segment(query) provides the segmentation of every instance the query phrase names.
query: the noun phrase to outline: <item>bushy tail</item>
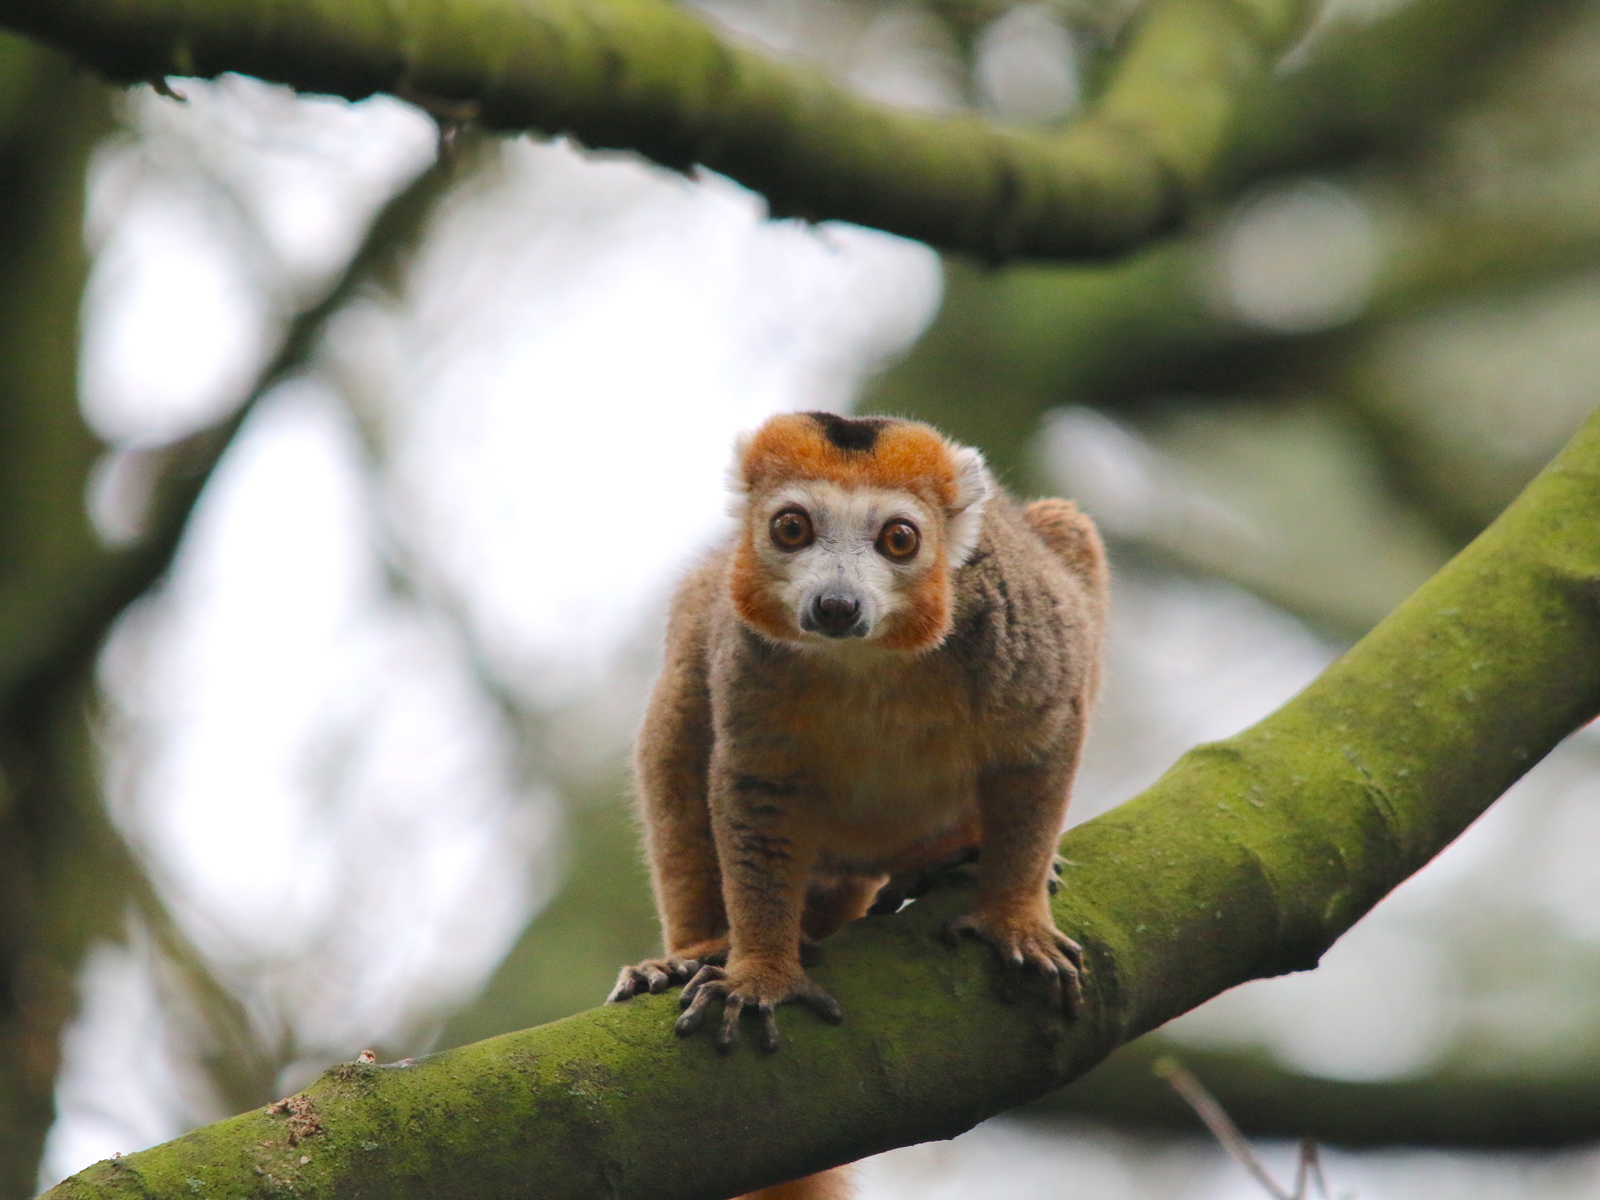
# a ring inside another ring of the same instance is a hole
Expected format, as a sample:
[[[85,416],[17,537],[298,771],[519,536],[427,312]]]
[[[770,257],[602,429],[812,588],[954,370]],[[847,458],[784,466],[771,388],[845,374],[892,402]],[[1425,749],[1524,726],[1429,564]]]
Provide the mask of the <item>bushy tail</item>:
[[[852,1200],[854,1193],[851,1167],[843,1166],[764,1189],[749,1194],[736,1200]]]
[[[1085,581],[1091,594],[1104,606],[1109,590],[1109,571],[1103,544],[1092,521],[1070,501],[1051,498],[1033,501],[1025,507],[1023,515],[1028,525],[1068,568]]]

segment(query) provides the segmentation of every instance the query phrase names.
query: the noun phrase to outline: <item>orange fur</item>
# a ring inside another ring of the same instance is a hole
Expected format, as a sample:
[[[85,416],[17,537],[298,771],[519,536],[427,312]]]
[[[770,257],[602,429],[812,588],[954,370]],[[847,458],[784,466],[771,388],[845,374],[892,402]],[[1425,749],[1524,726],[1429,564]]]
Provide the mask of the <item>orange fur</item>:
[[[848,1167],[840,1167],[751,1193],[737,1200],[849,1200],[854,1194],[851,1177],[852,1173]]]
[[[946,441],[932,428],[909,421],[885,426],[871,452],[842,450],[829,441],[820,427],[805,414],[784,414],[771,419],[757,430],[745,447],[740,469],[741,478],[752,491],[763,490],[796,479],[824,479],[846,487],[874,486],[909,491],[936,508],[949,510],[957,497],[957,476]]]
[[[799,634],[787,609],[773,594],[763,565],[753,546],[751,530],[747,527],[740,535],[730,574],[730,591],[735,607],[741,618],[754,628],[770,637],[780,640],[793,640]]]
[[[947,553],[941,547],[936,558],[934,567],[922,579],[911,596],[910,605],[891,616],[887,631],[880,638],[881,644],[896,650],[919,651],[930,649],[940,644],[949,632],[952,619],[952,591]]]

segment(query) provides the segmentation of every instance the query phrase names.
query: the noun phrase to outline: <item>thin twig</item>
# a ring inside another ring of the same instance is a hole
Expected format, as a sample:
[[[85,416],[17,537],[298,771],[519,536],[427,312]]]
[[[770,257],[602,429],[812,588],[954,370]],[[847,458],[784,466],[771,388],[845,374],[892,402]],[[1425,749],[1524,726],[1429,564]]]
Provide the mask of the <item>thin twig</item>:
[[[1153,1071],[1166,1080],[1193,1109],[1216,1139],[1231,1156],[1252,1175],[1275,1200],[1305,1200],[1308,1180],[1314,1182],[1319,1195],[1326,1199],[1328,1192],[1316,1143],[1308,1137],[1301,1140],[1293,1190],[1287,1191],[1278,1185],[1255,1155],[1244,1137],[1223,1108],[1193,1073],[1171,1058],[1161,1058],[1152,1065]]]

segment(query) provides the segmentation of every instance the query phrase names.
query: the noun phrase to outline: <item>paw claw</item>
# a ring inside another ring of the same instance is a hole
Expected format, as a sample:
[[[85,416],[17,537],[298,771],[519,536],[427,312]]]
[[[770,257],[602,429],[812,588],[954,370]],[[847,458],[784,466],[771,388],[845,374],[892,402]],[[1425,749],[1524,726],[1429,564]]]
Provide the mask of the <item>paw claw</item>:
[[[762,1025],[760,1037],[760,1042],[762,1049],[768,1052],[774,1052],[780,1047],[781,1041],[776,1023],[775,1006],[770,1003],[762,1003],[758,1007]]]
[[[711,1002],[720,996],[724,1011],[712,1039],[719,1051],[729,1052],[738,1041],[742,1014],[748,1010],[760,1016],[758,1043],[765,1051],[777,1050],[781,1042],[774,1010],[786,1003],[799,1002],[807,1005],[832,1024],[842,1021],[842,1010],[836,1001],[797,969],[768,966],[736,968],[732,972],[707,963],[685,987],[680,1003],[684,1010],[673,1027],[680,1036],[690,1036],[703,1026]]]
[[[695,975],[701,965],[701,960],[670,954],[661,958],[623,967],[606,1003],[619,1003],[643,994],[659,994],[671,986],[685,982]]]
[[[712,985],[726,979],[726,972],[721,968],[707,963],[698,969],[689,980],[680,996],[680,1008],[688,1008],[695,1001]],[[707,993],[707,1000],[713,993]]]
[[[999,991],[1001,999],[1010,1002],[1016,997],[1025,970],[1031,967],[1043,977],[1051,1006],[1072,1017],[1082,1010],[1084,1002],[1081,980],[1083,968],[1083,951],[1080,945],[1045,921],[985,917],[975,913],[951,919],[941,930],[947,941],[956,941],[961,933],[971,933],[992,945],[1000,956],[1002,970]]]

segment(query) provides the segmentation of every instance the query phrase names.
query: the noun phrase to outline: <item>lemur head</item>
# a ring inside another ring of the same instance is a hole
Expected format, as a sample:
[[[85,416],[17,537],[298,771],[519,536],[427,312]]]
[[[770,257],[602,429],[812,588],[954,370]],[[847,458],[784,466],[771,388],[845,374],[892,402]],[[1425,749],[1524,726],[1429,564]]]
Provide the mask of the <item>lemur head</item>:
[[[952,621],[953,575],[977,545],[983,506],[995,488],[979,451],[951,443],[924,423],[883,418],[849,419],[821,412],[777,415],[739,441],[730,480],[741,525],[732,574],[733,599],[740,618],[761,633],[778,640],[840,649],[862,641],[912,653],[937,647],[948,634]]]

